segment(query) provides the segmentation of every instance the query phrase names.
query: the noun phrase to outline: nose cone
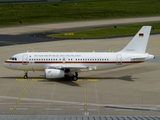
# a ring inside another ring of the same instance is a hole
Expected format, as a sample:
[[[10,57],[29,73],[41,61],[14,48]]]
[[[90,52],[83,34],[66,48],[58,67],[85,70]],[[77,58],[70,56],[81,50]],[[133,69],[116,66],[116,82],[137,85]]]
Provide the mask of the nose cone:
[[[3,66],[7,68],[10,68],[11,67],[11,63],[10,65],[7,60],[5,62],[4,60]]]

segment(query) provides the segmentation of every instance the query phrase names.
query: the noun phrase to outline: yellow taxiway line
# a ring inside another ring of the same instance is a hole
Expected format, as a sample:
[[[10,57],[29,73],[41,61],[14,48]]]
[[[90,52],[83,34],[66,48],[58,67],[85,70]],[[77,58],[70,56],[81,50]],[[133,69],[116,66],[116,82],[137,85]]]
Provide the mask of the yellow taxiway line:
[[[98,82],[100,80],[98,79],[84,79],[87,80],[89,82]],[[33,78],[35,79],[31,79],[31,80],[36,82],[45,80],[42,78],[43,79],[39,78]],[[28,80],[28,79],[21,78],[17,78],[16,81],[18,81],[22,82]],[[84,80],[82,79],[78,79],[78,80],[74,82],[82,82]]]
[[[30,81],[27,81],[20,95],[13,108],[10,114],[11,115],[13,115],[19,103],[25,92],[28,86]]]

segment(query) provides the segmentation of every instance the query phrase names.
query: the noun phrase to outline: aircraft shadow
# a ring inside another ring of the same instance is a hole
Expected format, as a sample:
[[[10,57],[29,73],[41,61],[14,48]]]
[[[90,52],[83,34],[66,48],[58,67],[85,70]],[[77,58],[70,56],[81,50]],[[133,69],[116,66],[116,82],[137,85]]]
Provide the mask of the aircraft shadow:
[[[110,79],[114,80],[118,80],[117,79],[125,81],[135,82],[134,81],[131,77],[133,76],[129,75],[126,75],[128,76],[116,77],[79,77],[79,79],[93,79],[106,80],[112,80]]]
[[[62,84],[73,86],[82,87],[77,83],[75,82],[77,81],[72,81],[71,78],[59,78],[55,79],[46,79],[42,82],[56,82]]]
[[[114,79],[112,80],[116,79],[115,80],[117,79],[126,81],[130,81],[133,82],[134,81],[131,77],[133,76],[130,75],[125,75],[127,76],[117,77],[79,77],[79,79],[84,79],[82,80],[87,79],[96,79],[103,80],[107,80]],[[50,82],[54,81],[55,82],[75,82],[73,81],[72,81],[70,77],[68,77],[64,78],[52,79],[49,79],[43,78],[47,80],[46,81]],[[32,77],[32,79],[33,79],[33,78]],[[135,78],[134,77],[134,79],[135,79]]]
[[[44,77],[29,77],[28,80],[37,80],[39,82],[61,82],[59,83],[73,82],[75,83],[77,81],[72,81],[70,77],[62,78],[51,79],[47,79]],[[130,75],[126,75],[128,76],[116,77],[79,77],[79,79],[85,79],[83,80],[88,79],[95,79],[104,80],[108,80],[112,79],[115,80],[113,79],[118,80],[116,79],[127,81],[133,81],[131,82],[135,81],[131,78],[133,76]],[[0,77],[2,79],[15,79],[13,80],[18,79],[23,79],[25,78],[17,77]]]
[[[53,82],[57,82],[62,84],[66,84],[67,85],[80,87],[81,86],[77,83],[73,81],[69,78],[63,78],[51,79],[47,79],[44,77],[30,77],[26,80],[31,80],[38,82],[43,82],[48,83]],[[6,79],[21,80],[25,80],[24,78],[20,77],[0,77],[0,79]]]

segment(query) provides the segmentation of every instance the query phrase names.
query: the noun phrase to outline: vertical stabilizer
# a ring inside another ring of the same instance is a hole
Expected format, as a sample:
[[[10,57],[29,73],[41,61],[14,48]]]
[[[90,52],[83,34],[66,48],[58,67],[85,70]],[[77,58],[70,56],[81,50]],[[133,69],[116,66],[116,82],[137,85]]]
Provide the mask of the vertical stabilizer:
[[[151,29],[151,26],[143,26],[133,38],[128,44],[127,46],[123,48],[120,52],[132,52],[141,53],[145,53],[149,37]]]

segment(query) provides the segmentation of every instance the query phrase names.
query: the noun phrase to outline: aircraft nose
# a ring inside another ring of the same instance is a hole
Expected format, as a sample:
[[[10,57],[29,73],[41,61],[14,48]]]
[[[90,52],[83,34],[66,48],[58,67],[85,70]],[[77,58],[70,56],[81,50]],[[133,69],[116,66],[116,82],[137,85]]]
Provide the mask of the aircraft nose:
[[[7,62],[7,61],[8,60],[4,61],[3,66],[7,68],[10,68],[10,66]]]

